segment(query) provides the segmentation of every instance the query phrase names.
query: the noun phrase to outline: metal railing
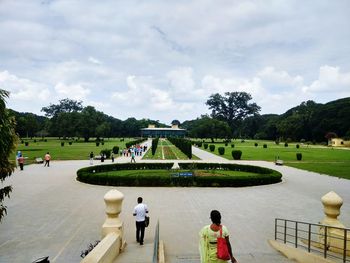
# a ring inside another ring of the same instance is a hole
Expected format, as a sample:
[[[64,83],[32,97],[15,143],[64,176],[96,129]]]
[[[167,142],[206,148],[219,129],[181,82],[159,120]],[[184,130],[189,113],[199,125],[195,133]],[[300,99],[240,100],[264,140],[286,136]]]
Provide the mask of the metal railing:
[[[350,228],[341,228],[324,225],[277,218],[275,220],[275,240],[279,240],[285,243],[293,244],[296,248],[301,248],[305,249],[309,252],[312,252],[318,254],[322,254],[324,258],[328,258],[340,260],[342,263],[350,262],[350,256],[348,254],[350,250],[350,245],[348,239],[350,235]],[[342,237],[330,233],[335,231],[334,230],[343,235]],[[340,244],[340,246],[333,246],[334,242]]]
[[[151,262],[156,263],[158,262],[158,256],[159,240],[159,221],[157,221],[157,223],[155,233],[154,242],[153,257],[153,261]]]

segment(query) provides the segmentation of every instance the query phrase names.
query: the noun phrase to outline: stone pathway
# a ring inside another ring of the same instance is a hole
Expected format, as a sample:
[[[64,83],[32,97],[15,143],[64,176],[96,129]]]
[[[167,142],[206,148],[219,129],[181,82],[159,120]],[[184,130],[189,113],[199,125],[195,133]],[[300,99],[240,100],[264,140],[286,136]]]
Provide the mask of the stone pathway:
[[[199,262],[198,249],[198,231],[205,225],[210,223],[209,214],[212,209],[218,209],[223,214],[222,222],[228,227],[235,255],[239,262],[287,262],[287,260],[267,244],[267,240],[274,238],[274,218],[278,217],[316,223],[324,217],[320,197],[332,190],[338,193],[344,200],[340,219],[346,226],[350,227],[350,180],[341,179],[284,166],[276,166],[272,163],[259,161],[229,161],[236,163],[260,165],[278,170],[283,173],[283,182],[273,185],[237,188],[229,188],[117,187],[125,196],[121,216],[124,222],[125,236],[129,246],[117,262],[127,263],[132,262],[142,263],[148,262],[149,248],[153,250],[153,241],[156,222],[160,221],[160,238],[164,240],[167,262]],[[0,225],[0,262],[31,262],[42,256],[50,256],[51,262],[73,263],[81,261],[80,254],[88,245],[100,239],[101,227],[105,219],[103,196],[111,187],[84,184],[76,181],[76,169],[90,165],[88,160],[81,161],[52,161],[49,168],[38,165],[25,166],[24,171],[16,170],[14,174],[3,183],[13,185],[11,199],[4,200],[9,212]],[[135,225],[132,211],[138,196],[143,196],[150,209],[151,223],[146,232],[144,248],[135,244]],[[207,155],[206,161],[228,161],[218,160],[217,156]],[[119,157],[116,162],[130,161],[129,158]],[[109,159],[104,163],[110,163]]]

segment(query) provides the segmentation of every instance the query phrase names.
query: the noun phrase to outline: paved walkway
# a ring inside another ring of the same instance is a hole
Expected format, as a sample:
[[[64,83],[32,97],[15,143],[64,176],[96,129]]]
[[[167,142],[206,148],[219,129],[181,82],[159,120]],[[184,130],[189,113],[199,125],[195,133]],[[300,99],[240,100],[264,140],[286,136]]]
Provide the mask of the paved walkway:
[[[199,262],[198,249],[198,233],[201,227],[210,223],[209,214],[212,209],[217,209],[222,212],[223,222],[228,228],[235,255],[239,262],[287,262],[287,260],[267,245],[267,239],[272,239],[274,235],[274,218],[279,217],[317,223],[323,218],[323,209],[320,199],[324,194],[332,190],[336,191],[344,200],[340,219],[346,226],[350,226],[350,180],[340,179],[283,166],[276,166],[270,162],[232,161],[237,163],[252,164],[273,168],[283,173],[283,182],[273,185],[238,188],[225,188],[117,187],[125,196],[121,216],[124,222],[126,239],[129,244],[124,255],[121,256],[117,262],[129,263],[150,262],[144,257],[152,247],[156,221],[160,221],[160,235],[165,244],[167,262]],[[90,165],[88,160],[81,161],[53,161],[49,168],[38,165],[25,166],[24,171],[17,171],[4,183],[13,185],[11,199],[4,200],[9,212],[0,225],[0,262],[30,262],[42,256],[50,256],[51,262],[75,263],[81,261],[80,252],[96,240],[100,240],[100,230],[105,219],[103,195],[113,187],[83,184],[76,181],[76,169]],[[139,195],[143,196],[150,209],[151,223],[146,231],[145,246],[141,247],[134,241],[135,229],[132,211]],[[116,162],[130,161],[125,158],[117,158]],[[207,153],[194,153],[200,157]],[[209,156],[207,161],[212,161]],[[108,159],[105,163],[111,163]]]

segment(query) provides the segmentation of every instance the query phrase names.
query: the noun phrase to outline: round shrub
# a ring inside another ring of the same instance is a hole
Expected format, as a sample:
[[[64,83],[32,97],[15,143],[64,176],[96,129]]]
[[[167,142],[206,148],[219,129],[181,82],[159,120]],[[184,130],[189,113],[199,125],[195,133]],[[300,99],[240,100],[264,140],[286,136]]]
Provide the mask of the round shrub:
[[[254,143],[254,146],[257,147],[258,145],[258,143]]]
[[[25,142],[25,146],[29,146],[29,142]]]
[[[267,144],[263,144],[263,148],[267,148]]]
[[[226,141],[225,146],[228,146],[228,143]]]
[[[279,145],[279,140],[276,140],[275,143],[277,145]]]
[[[69,145],[72,145],[72,141],[71,142],[70,140]]]
[[[215,149],[215,145],[210,145],[209,148],[211,152],[214,152]]]
[[[296,157],[298,161],[301,161],[302,159],[302,153],[296,153]]]
[[[103,142],[102,140],[101,145],[104,145],[104,141]]]
[[[112,150],[114,154],[118,154],[119,152],[119,146],[114,146]]]
[[[235,146],[235,144],[231,144],[231,148],[234,148]]]
[[[220,155],[224,155],[225,151],[225,148],[223,147],[218,147],[218,151]]]
[[[288,143],[286,142],[285,141],[284,147],[288,147]]]
[[[232,156],[234,160],[240,160],[242,155],[242,151],[238,150],[233,150],[232,152]]]
[[[296,144],[296,148],[299,149],[300,147],[300,145],[298,144]]]
[[[204,143],[204,149],[207,149],[208,148],[208,144],[206,143]]]
[[[61,147],[63,147],[65,143],[63,142],[61,142]]]
[[[37,142],[35,138],[34,141],[35,144]]]
[[[197,142],[198,147],[202,148],[200,147],[202,147],[202,142],[200,141]]]
[[[96,146],[99,146],[101,144],[98,142],[96,142]]]

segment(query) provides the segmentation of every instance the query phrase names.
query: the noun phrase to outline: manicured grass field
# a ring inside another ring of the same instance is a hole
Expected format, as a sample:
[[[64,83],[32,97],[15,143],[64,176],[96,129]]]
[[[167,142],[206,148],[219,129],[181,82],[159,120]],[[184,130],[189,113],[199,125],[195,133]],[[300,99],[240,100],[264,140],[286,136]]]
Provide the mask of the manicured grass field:
[[[289,143],[287,148],[284,146],[284,142],[277,145],[273,142],[269,141],[245,140],[245,143],[237,140],[228,143],[226,147],[224,143],[215,143],[215,151],[211,153],[219,155],[218,151],[218,147],[225,147],[225,153],[222,157],[232,160],[232,150],[242,150],[242,160],[261,160],[273,162],[277,157],[283,160],[285,165],[338,177],[350,179],[350,150],[343,148],[336,148],[313,145],[307,145],[299,144],[300,148],[296,148],[297,143]],[[296,153],[302,153],[302,160],[297,162]],[[268,148],[262,148],[265,143]],[[258,143],[258,147],[255,147],[254,143]],[[235,144],[233,149],[230,144]],[[204,150],[204,145],[200,148]],[[209,147],[206,151],[210,152]],[[210,142],[207,142],[210,146]]]
[[[29,157],[26,159],[26,163],[30,163],[34,162],[35,158],[39,157],[44,158],[45,152],[50,152],[51,157],[52,155],[52,160],[78,160],[89,159],[89,153],[92,151],[95,155],[99,155],[101,150],[106,149],[112,150],[113,146],[119,146],[120,150],[121,149],[125,148],[125,143],[129,141],[135,139],[125,138],[123,142],[118,138],[104,140],[104,146],[100,142],[99,146],[96,146],[96,143],[92,138],[90,142],[84,142],[82,139],[78,141],[68,140],[63,141],[56,138],[45,138],[48,140],[46,142],[38,139],[34,143],[34,139],[30,140],[23,140],[29,142],[29,145],[27,146],[23,143],[19,144],[16,151],[21,151],[24,157]],[[12,160],[15,160],[15,153],[13,153],[11,157]],[[69,141],[72,141],[72,145],[69,145]],[[61,146],[61,142],[64,142],[64,146]]]
[[[188,160],[189,158],[181,151],[174,145],[168,140],[160,138],[158,142],[158,145],[156,150],[155,155],[152,155],[152,151],[151,150],[147,152],[147,154],[141,159],[150,160]],[[199,158],[193,155],[192,156],[192,160],[198,160]]]

